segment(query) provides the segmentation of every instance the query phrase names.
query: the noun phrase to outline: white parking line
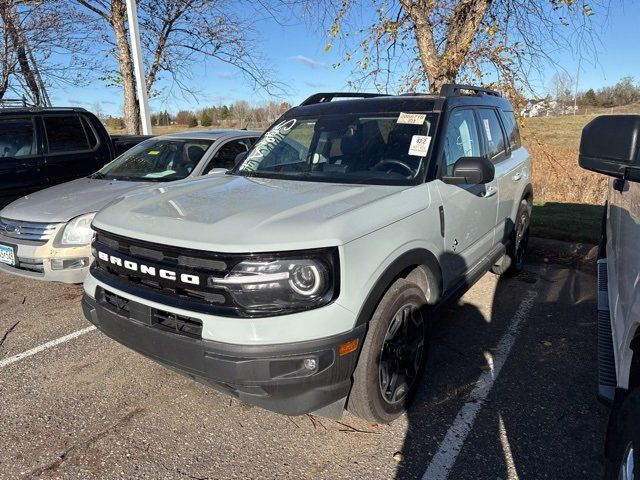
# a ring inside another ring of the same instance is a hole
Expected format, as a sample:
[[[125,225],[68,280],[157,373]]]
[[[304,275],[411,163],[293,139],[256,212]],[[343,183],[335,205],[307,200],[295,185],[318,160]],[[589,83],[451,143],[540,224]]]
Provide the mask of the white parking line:
[[[0,369],[18,361],[36,354],[40,352],[71,340],[96,329],[96,326],[90,326],[54,340],[48,342],[26,351],[4,359],[0,360]]]
[[[518,307],[507,330],[494,351],[492,363],[488,362],[491,369],[480,376],[474,389],[469,396],[469,401],[462,407],[424,474],[422,480],[445,480],[453,466],[474,424],[477,415],[484,404],[491,389],[510,353],[522,324],[532,307],[537,295],[537,291],[529,291]]]

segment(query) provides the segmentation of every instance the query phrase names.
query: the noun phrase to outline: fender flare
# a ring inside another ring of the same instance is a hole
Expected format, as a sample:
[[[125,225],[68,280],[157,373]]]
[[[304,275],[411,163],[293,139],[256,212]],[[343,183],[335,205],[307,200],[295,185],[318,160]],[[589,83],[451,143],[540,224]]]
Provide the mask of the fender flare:
[[[397,278],[410,269],[417,267],[421,267],[424,269],[429,281],[433,282],[437,289],[434,298],[440,298],[442,294],[442,275],[439,263],[433,253],[425,249],[412,249],[402,254],[390,264],[380,276],[368,294],[357,316],[355,327],[357,327],[368,323],[382,298],[388,289]]]

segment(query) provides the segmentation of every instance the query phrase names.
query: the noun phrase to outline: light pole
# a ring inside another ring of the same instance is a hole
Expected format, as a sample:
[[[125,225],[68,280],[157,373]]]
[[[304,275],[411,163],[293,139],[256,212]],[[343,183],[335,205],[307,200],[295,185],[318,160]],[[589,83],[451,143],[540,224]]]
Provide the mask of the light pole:
[[[147,95],[145,83],[145,78],[140,41],[138,25],[136,0],[126,0],[128,22],[130,31],[135,77],[136,75],[137,94],[140,110],[143,135],[151,135],[152,129]]]

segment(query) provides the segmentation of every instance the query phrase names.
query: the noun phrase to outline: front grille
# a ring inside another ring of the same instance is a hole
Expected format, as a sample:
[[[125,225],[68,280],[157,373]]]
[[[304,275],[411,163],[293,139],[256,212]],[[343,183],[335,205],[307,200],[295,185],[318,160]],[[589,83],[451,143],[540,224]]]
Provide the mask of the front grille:
[[[96,295],[98,302],[116,314],[142,322],[154,328],[184,336],[195,338],[202,338],[202,321],[199,319],[171,313],[166,311],[137,304],[123,297],[102,288],[98,288]]]
[[[17,240],[31,241],[43,244],[50,240],[54,234],[58,225],[54,223],[45,223],[29,222],[4,218],[0,218],[0,235]]]
[[[35,259],[31,258],[17,257],[17,263],[15,267],[19,269],[31,271],[39,273],[44,273],[44,263],[42,259]]]
[[[209,279],[213,277],[223,277],[239,262],[246,259],[246,255],[224,254],[185,249],[179,247],[149,243],[104,232],[98,230],[93,244],[95,260],[92,267],[92,272],[97,278],[119,289],[123,289],[135,295],[181,308],[208,313],[216,312],[230,316],[238,315],[237,306],[226,289],[211,286]],[[182,274],[187,274],[199,280],[199,285],[160,277],[159,272],[163,269]],[[155,268],[156,275],[151,275],[125,268],[125,262],[134,262],[138,266],[143,264],[148,267]],[[102,259],[95,252],[116,256],[122,259],[123,265],[119,266]]]

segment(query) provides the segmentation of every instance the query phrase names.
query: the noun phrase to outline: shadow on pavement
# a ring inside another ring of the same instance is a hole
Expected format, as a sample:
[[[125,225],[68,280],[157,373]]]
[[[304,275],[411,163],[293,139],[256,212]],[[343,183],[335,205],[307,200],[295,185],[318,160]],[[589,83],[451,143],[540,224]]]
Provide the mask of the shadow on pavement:
[[[460,409],[467,401],[481,374],[488,370],[495,348],[513,320],[523,298],[532,291],[538,292],[533,306],[520,326],[519,334],[504,365],[448,475],[452,479],[600,478],[602,463],[601,457],[607,412],[596,400],[597,378],[595,306],[595,270],[592,264],[574,269],[553,265],[531,265],[515,278],[493,277],[494,290],[474,289],[461,300],[436,314],[432,322],[429,358],[422,387],[407,415],[408,428],[402,451],[404,459],[398,466],[396,479],[422,478]],[[483,299],[491,308],[481,312],[473,298]]]

